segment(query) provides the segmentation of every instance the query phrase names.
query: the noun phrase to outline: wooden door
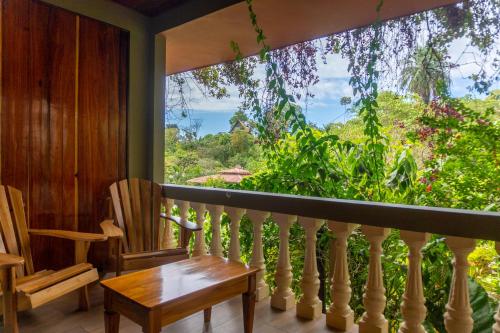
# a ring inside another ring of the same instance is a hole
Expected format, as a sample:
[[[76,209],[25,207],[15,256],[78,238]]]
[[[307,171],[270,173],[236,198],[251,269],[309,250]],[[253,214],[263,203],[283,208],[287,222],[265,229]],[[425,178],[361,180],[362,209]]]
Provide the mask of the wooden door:
[[[70,230],[97,231],[107,187],[113,182],[126,176],[126,108],[128,33],[116,28],[34,0],[1,0],[1,59],[0,146],[0,183],[18,188],[23,192],[29,224],[33,228],[53,228]],[[50,238],[32,237],[33,258],[36,268],[59,268],[73,263],[73,245],[69,242]]]

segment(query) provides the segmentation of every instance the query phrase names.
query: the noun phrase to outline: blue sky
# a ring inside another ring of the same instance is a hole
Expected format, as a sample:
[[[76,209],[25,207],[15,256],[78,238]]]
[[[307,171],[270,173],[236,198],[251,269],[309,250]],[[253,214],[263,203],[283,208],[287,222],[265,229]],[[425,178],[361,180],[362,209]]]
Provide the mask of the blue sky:
[[[318,66],[319,83],[310,89],[315,97],[301,102],[307,121],[323,126],[333,121],[342,122],[348,119],[344,106],[340,105],[340,99],[344,96],[352,96],[352,91],[349,85],[349,75],[347,71],[347,61],[338,55],[328,55],[326,64],[319,58],[317,62]],[[199,134],[201,136],[229,131],[229,120],[240,104],[236,88],[229,88],[230,97],[220,100],[204,97],[202,93],[196,90],[191,91],[190,107],[192,111],[191,119],[200,119],[201,123]],[[466,78],[479,69],[471,60],[474,50],[467,49],[467,42],[463,40],[456,40],[449,49],[450,60],[464,65],[452,70],[451,75],[452,80],[451,91],[454,96],[460,97],[469,93],[467,88],[472,82]],[[262,66],[256,70],[256,76],[263,78],[265,73]],[[177,121],[177,124],[182,127],[188,124],[190,120]],[[386,88],[393,90],[392,86],[386,84]]]

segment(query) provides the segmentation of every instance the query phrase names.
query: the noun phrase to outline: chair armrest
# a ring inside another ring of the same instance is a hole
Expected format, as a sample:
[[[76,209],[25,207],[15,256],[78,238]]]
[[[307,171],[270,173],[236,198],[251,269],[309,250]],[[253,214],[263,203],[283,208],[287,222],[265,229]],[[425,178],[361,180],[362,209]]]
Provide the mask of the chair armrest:
[[[192,231],[199,231],[203,228],[200,227],[196,224],[192,222],[188,221],[183,221],[178,217],[167,216],[165,213],[161,213],[160,216],[161,218],[166,219],[167,219],[174,222],[180,226],[182,228]]]
[[[115,225],[113,220],[106,220],[100,223],[100,225],[103,231],[104,235],[105,235],[109,238],[123,238],[124,236],[123,230]]]
[[[0,269],[12,268],[15,267],[20,266],[24,264],[24,258],[19,256],[2,253],[0,253]]]
[[[108,237],[105,234],[87,233],[73,231],[50,229],[29,229],[29,233],[32,235],[46,236],[72,240],[77,241],[97,242],[106,241]]]
[[[182,255],[187,254],[187,250],[184,248],[178,248],[174,249],[168,249],[156,251],[147,251],[131,253],[121,254],[120,257],[124,260],[145,259],[145,258],[160,257],[169,256]]]

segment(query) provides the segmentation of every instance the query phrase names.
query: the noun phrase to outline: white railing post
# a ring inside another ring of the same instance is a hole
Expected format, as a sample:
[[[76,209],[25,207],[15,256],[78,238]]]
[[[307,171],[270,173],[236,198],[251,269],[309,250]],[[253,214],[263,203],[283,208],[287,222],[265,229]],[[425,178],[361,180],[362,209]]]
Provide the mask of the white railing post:
[[[495,323],[493,326],[493,333],[500,333],[500,303],[498,309],[498,310],[495,316],[494,315]],[[496,250],[499,255],[500,255],[500,242],[496,242]],[[500,272],[498,272],[499,273],[500,275]]]
[[[316,234],[324,222],[323,220],[319,219],[304,217],[299,217],[299,224],[305,229],[306,237],[306,244],[304,264],[303,275],[301,284],[303,295],[297,304],[297,316],[306,319],[316,319],[322,314],[322,303],[318,296],[319,286],[320,288],[319,274],[317,269],[316,246],[317,237]]]
[[[289,232],[292,225],[296,222],[297,216],[276,213],[272,213],[273,220],[279,225],[279,236],[280,240],[279,247],[279,254],[277,267],[275,275],[276,287],[271,298],[271,307],[285,311],[296,305],[295,304],[295,295],[290,287],[292,282],[293,275],[292,274],[292,267],[290,263],[289,246]]]
[[[409,249],[408,257],[409,261],[406,283],[405,290],[403,297],[403,302],[401,306],[403,321],[399,329],[398,333],[425,333],[426,331],[422,324],[426,317],[426,312],[425,301],[422,282],[421,265],[422,256],[421,251],[422,247],[429,241],[429,234],[409,231],[400,230],[400,238],[405,242]]]
[[[182,222],[183,221],[188,221],[189,217],[189,213],[190,203],[189,201],[175,200],[175,203],[178,207],[180,212],[179,216]],[[182,233],[180,229],[179,240],[179,246],[181,246],[183,240],[182,239]],[[189,245],[187,247],[189,250]]]
[[[245,209],[233,207],[225,207],[225,210],[231,220],[230,225],[230,237],[229,256],[228,254],[229,259],[234,261],[241,262],[241,255],[239,235],[240,224],[242,216],[245,214]]]
[[[367,238],[370,244],[370,253],[368,273],[368,279],[365,288],[365,292],[363,296],[363,304],[365,308],[365,312],[362,317],[359,323],[359,333],[388,333],[388,322],[383,314],[386,302],[385,291],[383,283],[383,275],[381,262],[382,248],[382,243],[390,233],[390,229],[363,225],[362,232]]]
[[[249,210],[246,215],[251,221],[253,225],[253,242],[252,257],[250,263],[251,266],[259,268],[261,270],[257,273],[256,280],[256,300],[261,301],[269,296],[269,287],[265,281],[265,277],[266,269],[263,251],[262,233],[263,225],[266,219],[270,216],[270,212],[265,212],[253,210]]]
[[[475,239],[456,237],[447,237],[445,242],[453,253],[454,257],[453,262],[453,275],[449,298],[444,316],[445,327],[448,333],[468,333],[472,332],[473,327],[472,310],[470,305],[468,287],[468,269],[469,265],[467,257],[475,248]]]
[[[207,205],[207,208],[210,214],[211,218],[211,222],[212,238],[210,246],[210,254],[219,257],[223,257],[223,251],[221,237],[221,217],[224,210],[224,206],[218,205]]]
[[[206,209],[206,205],[203,203],[196,203],[192,202],[191,206],[196,212],[196,218],[197,226],[201,228],[201,230],[195,232],[195,241],[192,256],[197,256],[206,255],[207,253],[206,245],[205,241],[204,226]]]
[[[162,249],[172,249],[176,247],[176,243],[174,239],[174,235],[172,226],[172,222],[168,218],[172,216],[172,209],[174,205],[174,200],[172,199],[165,198],[163,201],[165,209],[165,213],[167,218],[164,220],[164,224],[162,235]]]
[[[336,238],[334,244],[335,247],[334,252],[335,257],[333,261],[334,262],[331,287],[332,304],[326,315],[326,325],[340,331],[349,331],[354,324],[354,313],[348,304],[351,298],[350,277],[348,267],[347,252],[348,238],[357,225],[353,224],[332,221],[328,221],[328,228],[334,233]]]

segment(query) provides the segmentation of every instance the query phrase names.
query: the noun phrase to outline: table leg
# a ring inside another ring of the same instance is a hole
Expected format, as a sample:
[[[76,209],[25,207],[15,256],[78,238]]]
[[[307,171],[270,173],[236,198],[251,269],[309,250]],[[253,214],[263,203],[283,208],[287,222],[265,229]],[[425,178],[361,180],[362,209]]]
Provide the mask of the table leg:
[[[255,293],[256,289],[256,275],[254,274],[248,277],[248,290],[242,296],[243,305],[244,333],[252,333],[253,331],[254,311],[255,307],[256,295]]]
[[[208,307],[210,308],[204,309],[204,323],[209,323],[211,320],[212,307]]]
[[[116,312],[106,310],[105,313],[105,332],[108,333],[118,333],[119,331],[120,314]]]
[[[161,310],[157,309],[156,309],[149,311],[145,324],[143,327],[143,332],[146,333],[160,333],[161,329]]]
[[[104,288],[104,305],[105,311],[104,315],[105,323],[105,333],[118,333],[119,331],[120,314],[113,310],[113,297],[112,293],[108,290]]]

